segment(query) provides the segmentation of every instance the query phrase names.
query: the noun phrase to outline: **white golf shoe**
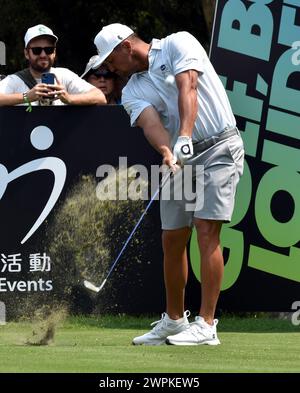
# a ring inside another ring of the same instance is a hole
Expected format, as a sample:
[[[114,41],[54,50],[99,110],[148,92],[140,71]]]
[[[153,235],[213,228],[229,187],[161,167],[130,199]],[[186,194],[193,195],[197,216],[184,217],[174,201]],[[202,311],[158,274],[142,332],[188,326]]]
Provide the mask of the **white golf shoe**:
[[[149,332],[141,336],[135,337],[132,342],[133,345],[160,345],[165,344],[167,336],[176,334],[181,332],[185,330],[189,327],[188,317],[190,314],[190,312],[185,310],[184,315],[181,319],[175,320],[170,319],[167,313],[163,313],[161,319],[150,324],[155,327]]]
[[[175,335],[169,335],[166,340],[166,343],[170,345],[201,345],[205,344],[210,345],[219,345],[220,343],[219,338],[218,340],[217,334],[216,327],[218,323],[218,319],[214,319],[213,325],[209,325],[200,315],[195,318],[195,322],[191,323],[187,329]]]

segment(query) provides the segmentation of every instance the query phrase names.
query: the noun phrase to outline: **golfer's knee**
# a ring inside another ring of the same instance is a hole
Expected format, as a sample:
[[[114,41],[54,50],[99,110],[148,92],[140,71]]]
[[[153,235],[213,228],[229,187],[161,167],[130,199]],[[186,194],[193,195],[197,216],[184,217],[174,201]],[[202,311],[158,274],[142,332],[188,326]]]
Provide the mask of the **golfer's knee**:
[[[221,223],[217,221],[211,220],[203,220],[197,219],[194,224],[196,229],[197,233],[198,242],[200,250],[203,251],[213,246],[214,248],[218,243],[219,245],[219,236],[221,227]]]
[[[185,248],[186,245],[190,235],[190,228],[181,228],[183,229],[173,230],[164,230],[162,234],[162,243],[164,251],[169,250],[167,249],[181,248]]]

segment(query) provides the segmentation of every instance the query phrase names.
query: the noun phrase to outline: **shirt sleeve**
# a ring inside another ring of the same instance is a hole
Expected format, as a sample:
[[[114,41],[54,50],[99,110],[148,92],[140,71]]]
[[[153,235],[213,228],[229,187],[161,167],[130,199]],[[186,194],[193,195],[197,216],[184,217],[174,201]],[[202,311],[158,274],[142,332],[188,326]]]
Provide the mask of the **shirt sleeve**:
[[[92,85],[81,78],[75,73],[68,69],[64,68],[58,68],[54,70],[54,72],[59,80],[65,87],[68,93],[71,94],[80,94],[85,93],[95,88],[96,87]]]
[[[20,80],[20,78],[15,75],[7,75],[0,83],[0,93],[4,94],[8,94],[21,93],[25,91],[23,86],[21,86],[25,84]]]
[[[136,97],[132,92],[129,87],[128,85],[123,89],[122,94],[122,104],[124,108],[128,114],[130,118],[130,122],[132,127],[136,126],[136,122],[138,118],[145,108],[151,106],[152,104],[141,98]]]
[[[172,35],[168,37],[168,47],[172,65],[173,67],[173,74],[176,75],[181,72],[191,69],[193,69],[199,72],[203,73],[205,69],[205,64],[207,57],[207,55],[204,49],[197,39],[188,32],[179,32]]]

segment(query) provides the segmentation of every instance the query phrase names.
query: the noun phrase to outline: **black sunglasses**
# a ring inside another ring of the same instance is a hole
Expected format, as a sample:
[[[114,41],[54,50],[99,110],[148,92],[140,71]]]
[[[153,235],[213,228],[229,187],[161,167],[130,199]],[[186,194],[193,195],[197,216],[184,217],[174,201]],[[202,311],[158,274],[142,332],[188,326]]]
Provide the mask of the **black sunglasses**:
[[[95,75],[97,77],[104,77],[106,79],[111,79],[115,77],[116,75],[116,74],[107,70],[108,71],[98,71],[92,72],[92,75]]]
[[[28,49],[31,49],[34,55],[39,55],[42,53],[43,49],[46,54],[47,55],[53,54],[56,48],[54,47],[28,47]]]

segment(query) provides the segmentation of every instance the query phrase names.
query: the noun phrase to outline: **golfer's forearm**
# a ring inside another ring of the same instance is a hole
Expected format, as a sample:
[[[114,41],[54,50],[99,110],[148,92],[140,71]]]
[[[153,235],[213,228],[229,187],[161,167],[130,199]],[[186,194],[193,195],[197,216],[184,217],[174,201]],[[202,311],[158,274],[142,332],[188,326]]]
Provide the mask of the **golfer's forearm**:
[[[20,104],[24,103],[23,96],[23,94],[21,93],[7,94],[0,93],[0,106],[11,106]]]
[[[180,126],[179,135],[192,137],[193,130],[197,114],[198,105],[197,104],[197,95],[196,90],[192,90],[182,89],[179,94],[178,99],[178,103],[180,118]]]
[[[188,70],[183,72],[176,75],[176,82],[178,89],[178,106],[180,118],[180,124],[179,135],[183,136],[187,136],[191,137],[192,135],[198,109],[197,92],[198,72],[194,70]]]
[[[143,129],[145,137],[148,141],[154,148],[156,150],[163,156],[164,156],[170,152],[170,140],[169,133],[165,129],[156,110],[151,106],[147,106],[140,115],[137,121],[137,125]]]
[[[150,128],[144,129],[144,134],[149,143],[153,146],[153,148],[159,152],[162,156],[165,156],[170,150],[171,152],[170,145],[169,135],[166,130],[162,126],[160,130],[156,127],[152,127],[154,128],[148,127]]]

